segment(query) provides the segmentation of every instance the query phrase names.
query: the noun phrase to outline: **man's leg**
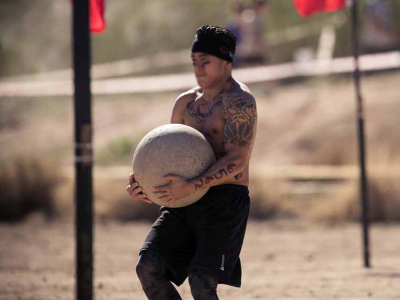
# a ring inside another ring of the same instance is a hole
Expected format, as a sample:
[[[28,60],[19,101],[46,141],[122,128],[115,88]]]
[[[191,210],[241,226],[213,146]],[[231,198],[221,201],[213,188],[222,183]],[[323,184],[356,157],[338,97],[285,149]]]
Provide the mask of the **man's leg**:
[[[146,295],[149,300],[181,300],[179,294],[170,281],[165,278],[166,266],[162,258],[155,253],[150,250],[147,250],[142,252],[140,256],[139,261],[136,268],[136,271],[142,285],[142,287]]]
[[[213,186],[206,195],[208,198],[202,199],[188,207],[188,218],[192,220],[194,230],[197,240],[196,247],[196,251],[189,265],[189,279],[192,289],[192,293],[195,299],[219,299],[216,292],[217,284],[220,283],[237,287],[241,286],[241,265],[239,257],[244,237],[249,209],[248,187],[229,185]]]
[[[218,300],[217,291],[218,280],[212,276],[203,274],[195,273],[190,273],[189,276],[189,282],[191,290],[192,295],[195,300]]]

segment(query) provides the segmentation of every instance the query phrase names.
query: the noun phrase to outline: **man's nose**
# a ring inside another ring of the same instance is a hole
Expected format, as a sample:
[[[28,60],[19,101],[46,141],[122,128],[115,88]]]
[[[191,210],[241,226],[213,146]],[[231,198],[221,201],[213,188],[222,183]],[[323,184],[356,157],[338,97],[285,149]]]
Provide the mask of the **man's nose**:
[[[203,70],[204,68],[202,64],[195,64],[194,67],[196,70]]]

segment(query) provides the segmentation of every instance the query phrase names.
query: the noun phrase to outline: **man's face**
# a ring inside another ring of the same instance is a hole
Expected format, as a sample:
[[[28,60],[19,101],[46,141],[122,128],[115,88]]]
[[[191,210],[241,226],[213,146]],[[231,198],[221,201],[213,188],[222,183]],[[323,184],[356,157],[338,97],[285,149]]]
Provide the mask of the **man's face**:
[[[230,71],[230,63],[215,56],[200,52],[193,52],[192,55],[192,60],[194,72],[197,80],[198,85],[203,88],[211,88],[223,80]]]

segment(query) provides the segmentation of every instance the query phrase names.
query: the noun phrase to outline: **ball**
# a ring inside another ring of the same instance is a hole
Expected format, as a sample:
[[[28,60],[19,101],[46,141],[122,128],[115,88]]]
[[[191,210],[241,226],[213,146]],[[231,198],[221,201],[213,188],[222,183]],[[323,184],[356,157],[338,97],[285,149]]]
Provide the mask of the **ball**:
[[[158,205],[170,207],[181,207],[190,205],[197,201],[206,193],[208,189],[204,189],[196,191],[170,204],[157,198],[157,194],[153,193],[153,188],[167,184],[171,181],[162,177],[169,174],[178,175],[190,180],[195,178],[205,172],[216,160],[214,152],[211,146],[202,133],[191,127],[180,124],[168,124],[156,128],[145,135],[136,148],[133,159],[133,171],[136,179],[149,199]]]

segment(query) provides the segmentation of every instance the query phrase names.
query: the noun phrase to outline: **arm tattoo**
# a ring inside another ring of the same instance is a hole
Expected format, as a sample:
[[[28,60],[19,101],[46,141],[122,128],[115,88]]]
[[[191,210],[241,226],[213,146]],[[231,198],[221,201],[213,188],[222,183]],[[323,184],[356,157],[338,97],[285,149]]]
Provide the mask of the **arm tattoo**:
[[[257,116],[256,111],[256,105],[254,99],[252,96],[241,93],[240,94],[227,97],[224,101],[224,111],[226,119],[226,123],[224,131],[224,142],[232,146],[236,146],[250,148],[253,137],[256,120]]]
[[[199,178],[200,182],[196,183],[195,186],[195,190],[197,190],[203,186],[205,184],[207,184],[214,180],[219,179],[220,179],[224,176],[226,176],[234,171],[234,170],[236,166],[237,165],[232,163],[227,165],[226,169],[224,168],[221,169],[216,173],[210,176],[206,176],[205,180],[202,179],[204,178]]]
[[[235,179],[238,180],[242,177],[243,173],[241,172],[237,174],[234,176]]]

